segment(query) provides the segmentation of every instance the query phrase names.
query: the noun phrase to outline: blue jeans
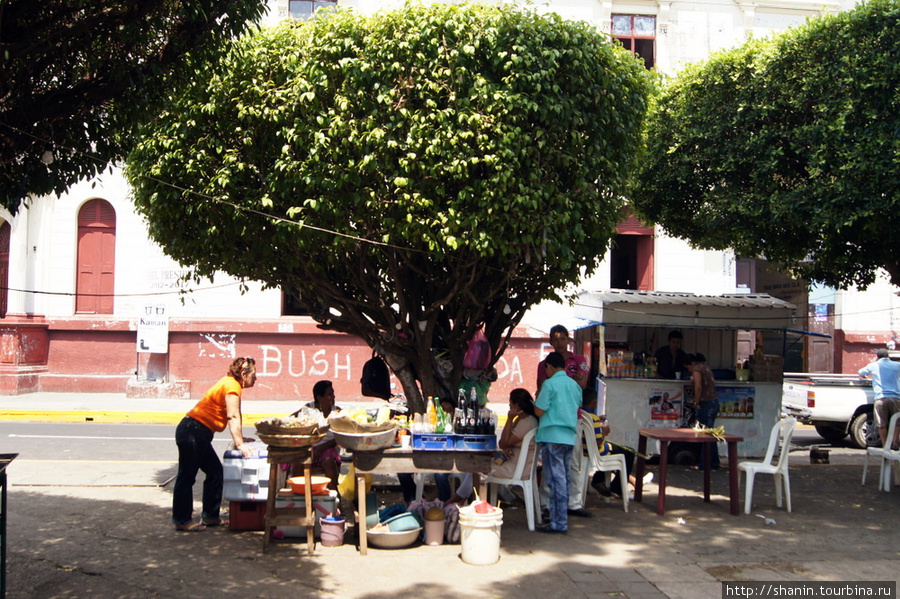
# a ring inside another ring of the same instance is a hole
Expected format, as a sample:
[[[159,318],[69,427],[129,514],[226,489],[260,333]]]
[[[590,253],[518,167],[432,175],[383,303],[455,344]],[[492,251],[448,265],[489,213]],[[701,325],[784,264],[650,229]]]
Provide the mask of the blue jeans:
[[[711,428],[714,427],[715,419],[719,409],[719,400],[711,400],[702,402],[697,410],[695,415],[697,422]],[[720,462],[718,448],[718,443],[710,445],[711,461],[710,467],[715,469],[720,467]],[[699,466],[703,469],[703,451],[702,448],[699,461]]]
[[[568,488],[569,490],[570,465],[573,449],[572,445],[553,443],[543,443],[542,448],[543,475],[546,479],[550,493],[549,503],[550,527],[555,530],[567,531]]]
[[[179,456],[178,469],[173,492],[173,501],[172,520],[175,525],[192,522],[193,504],[193,488],[198,471],[203,471],[206,477],[203,484],[202,505],[202,518],[209,520],[218,520],[223,491],[223,467],[212,445],[214,433],[204,425],[189,417],[184,417],[177,427],[175,437]]]

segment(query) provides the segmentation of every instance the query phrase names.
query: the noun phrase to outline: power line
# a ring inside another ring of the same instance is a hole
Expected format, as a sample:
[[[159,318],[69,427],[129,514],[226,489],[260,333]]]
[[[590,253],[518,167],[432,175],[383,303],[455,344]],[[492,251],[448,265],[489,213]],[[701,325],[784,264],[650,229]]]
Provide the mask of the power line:
[[[223,288],[242,284],[242,281],[234,281],[228,283],[193,289],[182,289],[170,291],[139,293],[118,294],[114,293],[97,293],[63,292],[32,290],[0,286],[0,290],[10,291],[29,294],[40,295],[80,297],[112,297],[116,298],[135,297],[152,297],[177,294],[182,295],[191,293]]]

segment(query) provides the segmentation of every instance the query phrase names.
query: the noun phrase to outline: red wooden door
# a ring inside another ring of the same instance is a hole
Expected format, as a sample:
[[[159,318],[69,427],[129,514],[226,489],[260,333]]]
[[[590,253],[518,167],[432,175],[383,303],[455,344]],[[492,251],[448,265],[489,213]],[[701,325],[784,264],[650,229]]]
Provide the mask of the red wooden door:
[[[112,205],[101,199],[93,199],[84,204],[79,212],[78,223],[76,302],[76,313],[112,314],[114,309],[115,243],[116,216]]]

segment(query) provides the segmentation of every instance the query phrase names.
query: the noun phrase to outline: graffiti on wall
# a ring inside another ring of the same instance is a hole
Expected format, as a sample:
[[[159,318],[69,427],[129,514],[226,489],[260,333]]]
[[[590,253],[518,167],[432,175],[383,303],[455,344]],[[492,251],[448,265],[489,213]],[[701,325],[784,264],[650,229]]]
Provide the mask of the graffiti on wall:
[[[221,358],[235,359],[236,354],[235,344],[236,340],[236,334],[200,333],[198,357]]]
[[[364,360],[354,367],[351,354],[335,351],[332,355],[325,349],[311,350],[291,348],[286,350],[274,345],[259,345],[258,377],[272,377],[287,376],[296,378],[308,376],[319,377],[328,377],[335,380],[358,380]],[[523,385],[524,379],[519,356],[504,357],[497,362],[498,380],[514,385]]]

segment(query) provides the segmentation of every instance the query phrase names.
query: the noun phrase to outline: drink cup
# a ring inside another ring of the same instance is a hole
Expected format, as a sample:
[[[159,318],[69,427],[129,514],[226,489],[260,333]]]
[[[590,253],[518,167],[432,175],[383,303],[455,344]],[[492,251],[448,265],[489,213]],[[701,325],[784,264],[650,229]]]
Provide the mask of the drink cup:
[[[409,435],[402,435],[400,438],[400,442],[401,448],[406,449],[408,449],[411,445],[411,436]]]

